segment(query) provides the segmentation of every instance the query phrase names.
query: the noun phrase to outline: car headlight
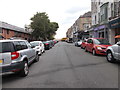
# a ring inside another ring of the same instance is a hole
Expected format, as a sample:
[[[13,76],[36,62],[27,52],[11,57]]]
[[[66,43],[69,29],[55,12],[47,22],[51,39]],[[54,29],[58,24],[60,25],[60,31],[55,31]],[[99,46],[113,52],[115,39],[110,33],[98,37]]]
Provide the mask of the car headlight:
[[[97,49],[102,50],[102,48],[101,47],[97,47]]]

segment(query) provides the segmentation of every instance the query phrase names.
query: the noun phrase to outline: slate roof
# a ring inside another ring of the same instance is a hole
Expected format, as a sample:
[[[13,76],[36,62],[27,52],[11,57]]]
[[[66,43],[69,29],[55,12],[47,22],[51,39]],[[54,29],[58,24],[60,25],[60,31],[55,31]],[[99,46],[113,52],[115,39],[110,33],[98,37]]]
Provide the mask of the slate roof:
[[[9,24],[5,22],[0,21],[0,28],[2,28],[9,29],[14,31],[26,33],[31,33],[29,32],[24,30],[26,29],[22,28]]]

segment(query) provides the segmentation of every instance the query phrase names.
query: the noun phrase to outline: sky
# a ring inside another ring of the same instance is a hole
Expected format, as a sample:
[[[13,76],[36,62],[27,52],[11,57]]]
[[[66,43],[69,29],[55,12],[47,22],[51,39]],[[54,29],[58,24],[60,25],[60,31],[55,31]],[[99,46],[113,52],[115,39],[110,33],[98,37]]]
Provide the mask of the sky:
[[[48,15],[51,22],[57,22],[59,24],[59,28],[56,34],[55,38],[59,39],[65,37],[66,37],[66,33],[68,29],[69,28],[74,24],[75,20],[77,20],[78,19],[80,15],[82,15],[87,12],[91,10],[91,0],[0,0],[0,21],[6,22],[13,25],[23,28],[24,28],[25,24],[28,25],[29,25],[31,21],[30,20],[31,17],[37,13],[35,12],[46,12]]]

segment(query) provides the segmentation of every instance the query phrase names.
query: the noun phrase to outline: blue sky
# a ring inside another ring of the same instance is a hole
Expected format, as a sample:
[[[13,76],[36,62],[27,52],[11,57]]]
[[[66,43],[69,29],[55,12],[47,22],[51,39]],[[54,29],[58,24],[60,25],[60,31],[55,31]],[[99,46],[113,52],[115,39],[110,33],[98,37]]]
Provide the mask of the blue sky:
[[[1,0],[0,11],[0,21],[3,21],[8,23],[14,25],[24,28],[25,23],[26,24],[30,24],[30,18],[37,12],[46,12],[48,15],[51,22],[56,22],[58,23],[60,28],[59,28],[55,37],[57,38],[61,38],[66,36],[66,32],[68,28],[72,26],[72,25],[78,17],[86,12],[91,10],[91,0]]]

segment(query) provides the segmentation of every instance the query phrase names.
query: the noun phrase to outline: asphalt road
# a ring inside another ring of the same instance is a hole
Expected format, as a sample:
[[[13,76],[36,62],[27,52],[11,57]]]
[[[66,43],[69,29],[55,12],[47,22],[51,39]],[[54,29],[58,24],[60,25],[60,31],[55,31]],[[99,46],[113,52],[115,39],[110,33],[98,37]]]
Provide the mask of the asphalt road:
[[[33,63],[30,67],[30,72],[28,76],[26,77],[18,77],[18,76],[14,74],[8,75],[3,76],[3,88],[118,88],[118,64],[112,64],[107,62],[105,56],[94,56],[90,53],[86,52],[82,49],[79,47],[75,47],[74,44],[70,44],[65,42],[60,42],[57,44],[51,49],[47,51],[41,56],[40,57],[40,61],[36,63]]]

